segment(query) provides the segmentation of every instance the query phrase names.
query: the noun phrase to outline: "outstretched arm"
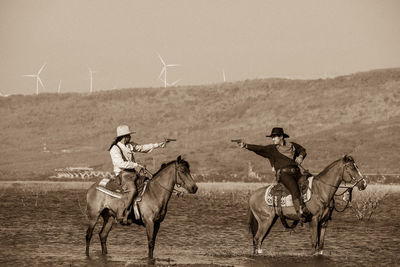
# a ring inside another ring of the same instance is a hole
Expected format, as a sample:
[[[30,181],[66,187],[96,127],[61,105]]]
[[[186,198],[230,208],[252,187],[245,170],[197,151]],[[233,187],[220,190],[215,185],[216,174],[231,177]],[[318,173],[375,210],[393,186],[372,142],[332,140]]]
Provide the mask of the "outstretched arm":
[[[252,151],[261,156],[267,158],[269,158],[271,154],[270,150],[270,146],[265,146],[249,144],[245,143],[244,141],[240,139],[235,139],[237,140],[231,140],[232,142],[236,142],[240,147]]]
[[[165,142],[159,142],[161,143],[144,144],[145,145],[136,144],[132,144],[133,148],[134,151],[137,152],[145,153],[149,153],[154,150],[152,149],[159,148],[164,148],[165,146]]]
[[[265,146],[250,144],[246,144],[245,148],[263,157],[268,158],[270,157],[271,153],[269,147],[270,146]]]

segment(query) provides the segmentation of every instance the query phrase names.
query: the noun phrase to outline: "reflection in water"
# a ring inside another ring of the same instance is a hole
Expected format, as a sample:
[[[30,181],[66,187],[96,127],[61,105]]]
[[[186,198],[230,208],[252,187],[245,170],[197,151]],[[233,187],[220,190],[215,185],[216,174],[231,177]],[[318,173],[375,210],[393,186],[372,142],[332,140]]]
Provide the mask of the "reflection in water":
[[[350,211],[343,213],[334,213],[333,220],[329,223],[326,238],[324,256],[311,257],[309,226],[299,227],[292,231],[285,230],[278,221],[263,244],[264,255],[255,257],[252,254],[252,244],[247,225],[247,205],[248,193],[237,193],[210,196],[188,195],[183,198],[172,197],[167,216],[161,227],[156,241],[155,256],[157,265],[185,265],[202,266],[206,265],[269,266],[319,266],[390,265],[400,261],[400,208],[396,203],[400,201],[400,196],[392,195],[383,202],[374,219],[367,223],[360,223]],[[147,239],[144,228],[135,225],[129,226],[114,225],[108,239],[108,256],[102,256],[98,233],[102,223],[101,219],[96,227],[92,241],[90,259],[85,256],[85,242],[86,218],[82,211],[85,201],[85,191],[72,191],[48,192],[39,196],[10,188],[3,196],[0,205],[0,234],[2,238],[0,245],[0,262],[6,266],[59,265],[86,266],[134,266],[147,264]]]

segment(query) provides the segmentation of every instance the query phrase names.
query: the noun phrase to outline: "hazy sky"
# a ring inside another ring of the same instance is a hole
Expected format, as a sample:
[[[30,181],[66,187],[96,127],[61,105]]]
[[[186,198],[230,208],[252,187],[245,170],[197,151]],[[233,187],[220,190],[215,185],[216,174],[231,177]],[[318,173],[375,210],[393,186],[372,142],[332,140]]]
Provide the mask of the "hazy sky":
[[[380,68],[400,67],[400,1],[370,0],[353,0],[335,1],[315,0],[311,1],[257,0],[162,0],[158,1],[52,0],[0,0],[0,92],[4,94],[33,94],[36,90],[35,78],[20,77],[25,74],[35,74],[46,61],[47,65],[40,75],[46,89],[39,88],[41,92],[56,92],[60,80],[62,80],[61,92],[89,92],[89,77],[88,66],[98,72],[94,74],[94,91],[117,88],[140,87],[161,87],[162,83],[158,78],[162,67],[157,52],[170,64],[178,62],[181,66],[168,69],[169,83],[182,78],[178,85],[219,83],[223,81],[222,69],[226,74],[226,81],[232,81],[280,76],[313,77],[344,74]]]

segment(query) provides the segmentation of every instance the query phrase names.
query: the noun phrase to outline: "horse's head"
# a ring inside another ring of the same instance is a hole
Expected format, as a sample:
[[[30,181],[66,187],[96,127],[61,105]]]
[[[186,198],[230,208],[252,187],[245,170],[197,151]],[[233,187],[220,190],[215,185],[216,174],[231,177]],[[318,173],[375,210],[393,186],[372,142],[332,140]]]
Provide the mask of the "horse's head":
[[[176,161],[175,165],[176,171],[176,184],[185,188],[188,192],[193,194],[196,193],[198,188],[194,180],[191,175],[190,170],[189,163],[181,158],[181,156],[179,156]]]
[[[354,160],[351,156],[345,155],[343,159],[344,168],[343,171],[343,180],[347,183],[354,183],[354,186],[357,186],[359,190],[363,190],[367,188],[367,183],[365,179],[359,170]]]

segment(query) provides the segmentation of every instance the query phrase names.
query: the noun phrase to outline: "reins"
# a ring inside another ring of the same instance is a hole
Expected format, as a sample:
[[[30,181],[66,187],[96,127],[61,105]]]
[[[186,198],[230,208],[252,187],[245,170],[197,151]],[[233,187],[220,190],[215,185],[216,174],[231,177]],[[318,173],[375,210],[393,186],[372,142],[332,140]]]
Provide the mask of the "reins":
[[[172,191],[165,187],[160,183],[159,183],[157,179],[153,179],[154,175],[146,168],[143,168],[144,172],[145,172],[150,175],[150,181],[154,181],[163,189],[167,191],[172,194],[175,193],[179,198],[179,196],[183,196],[184,193],[179,191],[175,189],[175,186],[172,190]],[[175,184],[179,187],[181,186],[176,183],[178,175],[178,169],[175,162]]]
[[[358,185],[361,181],[365,180],[365,178],[360,178],[362,179],[357,180],[349,173],[348,173],[353,181],[356,180],[355,184],[354,184],[351,186],[341,186],[340,184],[337,186],[329,184],[317,179],[314,180],[326,185],[336,188],[336,190],[340,188],[346,188],[346,190],[345,190],[339,194],[338,194],[335,192],[334,196],[341,196],[347,193],[348,193],[348,198],[346,202],[346,204],[344,208],[340,210],[336,208],[335,201],[333,197],[332,199],[333,205],[331,209],[333,209],[338,212],[343,212],[348,208],[350,203],[352,200],[352,194],[354,187]],[[347,166],[347,164],[345,164],[345,165],[343,168],[341,180],[343,180],[345,170]]]

